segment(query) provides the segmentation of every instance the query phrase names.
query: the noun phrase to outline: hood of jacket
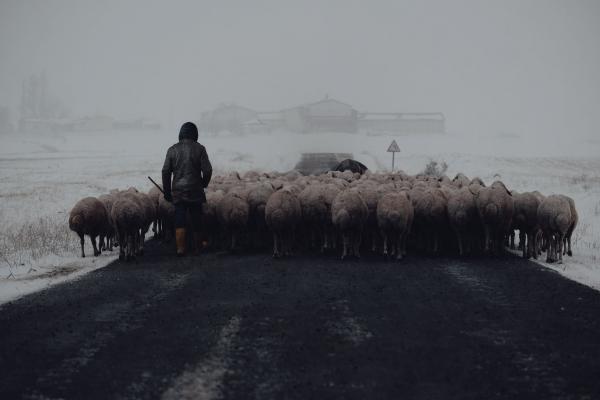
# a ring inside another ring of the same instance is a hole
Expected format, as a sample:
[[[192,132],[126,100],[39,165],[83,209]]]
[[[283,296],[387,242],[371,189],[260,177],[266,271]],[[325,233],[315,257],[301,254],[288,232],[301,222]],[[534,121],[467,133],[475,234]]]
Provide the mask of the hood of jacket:
[[[179,140],[188,139],[190,139],[196,141],[198,140],[198,130],[195,124],[191,122],[187,122],[182,125],[182,126],[179,133]]]

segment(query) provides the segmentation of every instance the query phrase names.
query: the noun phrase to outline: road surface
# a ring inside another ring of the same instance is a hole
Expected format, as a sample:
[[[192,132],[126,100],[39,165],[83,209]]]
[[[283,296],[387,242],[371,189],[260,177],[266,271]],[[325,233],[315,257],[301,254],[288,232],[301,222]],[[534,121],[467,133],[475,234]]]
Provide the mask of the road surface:
[[[284,260],[274,260],[267,254],[207,254],[200,257],[174,258],[160,245],[150,241],[145,257],[132,264],[117,262],[78,279],[0,306],[0,399],[41,398],[90,399],[282,399],[363,399],[367,398],[416,399],[484,399],[503,398],[550,399],[600,399],[600,293],[562,277],[535,264],[510,256],[503,258],[481,258],[409,257],[401,263],[387,262],[375,257],[341,262],[334,256],[306,255]]]

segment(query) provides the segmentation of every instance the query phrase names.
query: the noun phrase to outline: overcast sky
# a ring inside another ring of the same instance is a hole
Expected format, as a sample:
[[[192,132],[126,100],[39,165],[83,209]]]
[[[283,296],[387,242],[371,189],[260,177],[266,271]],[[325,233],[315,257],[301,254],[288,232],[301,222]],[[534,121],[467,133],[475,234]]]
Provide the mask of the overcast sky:
[[[440,111],[446,114],[448,131],[491,134],[548,135],[571,134],[584,137],[597,136],[600,111],[600,1],[528,1],[520,0],[478,1],[282,1],[208,1],[58,0],[46,1],[0,0],[0,104],[17,111],[21,81],[30,74],[46,70],[51,90],[77,115],[103,113],[118,117],[143,115],[168,120],[198,119],[200,112],[223,102],[232,102],[260,110],[270,110],[318,100],[327,94],[365,111]]]

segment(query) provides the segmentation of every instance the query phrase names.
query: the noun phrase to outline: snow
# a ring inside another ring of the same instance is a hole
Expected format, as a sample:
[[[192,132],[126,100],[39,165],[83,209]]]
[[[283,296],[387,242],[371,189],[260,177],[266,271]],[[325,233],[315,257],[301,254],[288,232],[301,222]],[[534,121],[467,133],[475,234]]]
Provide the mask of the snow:
[[[79,198],[107,193],[110,189],[134,186],[146,191],[151,185],[146,176],[159,180],[166,149],[176,141],[177,132],[175,128],[173,132],[157,131],[120,131],[49,133],[45,135],[12,134],[0,136],[0,219],[3,229],[0,233],[0,303],[105,266],[117,257],[111,253],[80,259],[77,238],[66,226],[68,212]],[[574,197],[580,216],[580,223],[573,235],[574,255],[561,266],[542,264],[578,282],[600,289],[600,267],[597,260],[600,255],[600,141],[593,139],[575,141],[569,136],[547,139],[520,137],[516,134],[472,137],[459,134],[386,136],[367,136],[360,134],[330,133],[299,134],[275,132],[269,134],[201,136],[200,140],[206,147],[216,172],[255,170],[291,170],[304,152],[321,152],[350,153],[372,170],[385,170],[391,167],[391,154],[386,152],[392,140],[396,140],[403,151],[396,154],[396,165],[409,173],[419,173],[430,160],[446,161],[449,177],[461,171],[470,177],[478,176],[488,182],[501,178],[510,188],[518,191],[539,190],[544,194],[561,193]],[[47,236],[53,236],[52,242],[37,243]],[[86,240],[86,254],[92,255],[91,245]],[[40,236],[33,240],[26,232],[36,233]],[[55,228],[57,235],[46,234]]]

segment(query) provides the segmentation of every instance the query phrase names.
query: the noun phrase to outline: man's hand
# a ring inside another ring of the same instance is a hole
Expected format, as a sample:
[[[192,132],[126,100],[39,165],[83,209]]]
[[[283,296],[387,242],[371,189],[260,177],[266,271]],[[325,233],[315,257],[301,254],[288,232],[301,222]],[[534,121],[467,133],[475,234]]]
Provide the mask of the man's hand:
[[[168,202],[172,203],[172,195],[169,191],[169,193],[165,193],[164,196],[165,200]]]

